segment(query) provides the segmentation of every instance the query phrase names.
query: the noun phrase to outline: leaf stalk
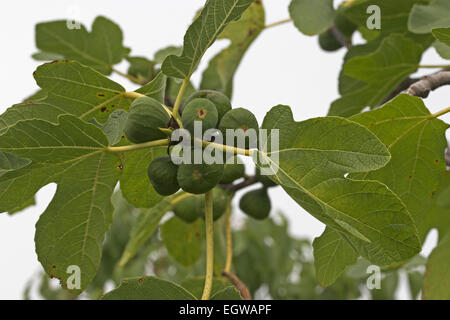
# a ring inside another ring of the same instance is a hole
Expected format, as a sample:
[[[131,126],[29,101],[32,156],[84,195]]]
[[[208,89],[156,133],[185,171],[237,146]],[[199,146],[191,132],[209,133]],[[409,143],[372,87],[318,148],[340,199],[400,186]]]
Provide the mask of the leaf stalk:
[[[213,275],[214,261],[214,241],[213,218],[213,191],[211,190],[205,194],[205,214],[206,236],[206,271],[204,288],[201,300],[209,300],[211,292],[212,286]]]

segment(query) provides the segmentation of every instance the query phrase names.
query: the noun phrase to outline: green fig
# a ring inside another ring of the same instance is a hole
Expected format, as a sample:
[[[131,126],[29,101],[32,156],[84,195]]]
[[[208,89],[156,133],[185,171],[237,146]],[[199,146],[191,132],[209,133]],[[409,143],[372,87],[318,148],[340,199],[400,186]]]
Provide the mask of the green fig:
[[[206,163],[198,164],[193,164],[195,163],[187,164],[183,163],[179,165],[177,177],[178,183],[183,190],[189,193],[196,194],[201,194],[206,192],[212,189],[217,185],[221,178],[223,174],[224,164],[204,164]]]
[[[251,217],[256,218],[254,219],[262,220],[268,217],[270,213],[271,207],[271,203],[266,188],[261,188],[263,189],[258,189],[250,191],[243,196],[240,200],[239,206],[242,211]]]
[[[239,158],[240,157],[233,157],[233,159],[229,159],[230,163],[225,163],[224,168],[224,172],[221,180],[220,181],[221,184],[227,184],[231,183],[236,180],[243,177],[245,174],[245,167],[244,165]]]
[[[256,168],[255,177],[256,175],[257,180],[261,182],[266,188],[277,186],[278,184],[271,179],[270,176],[265,175],[261,175],[260,170],[259,168]]]
[[[140,143],[162,139],[166,138],[168,136],[158,128],[166,128],[170,118],[169,114],[161,103],[154,99],[147,97],[140,97],[132,102],[125,125],[124,130],[127,139],[134,143]]]
[[[218,117],[219,121],[228,111],[232,109],[232,106],[230,101],[228,97],[224,94],[220,92],[211,90],[201,90],[194,93],[187,99],[186,103],[188,103],[194,99],[198,98],[202,98],[210,100],[215,105],[218,112]]]
[[[173,210],[175,215],[187,223],[192,223],[197,220],[197,219],[199,215],[198,209],[198,205],[199,197],[195,196],[189,196],[179,201],[174,205]]]
[[[330,29],[326,31],[319,35],[319,44],[322,49],[326,51],[335,51],[343,47],[343,41],[351,42],[352,35],[357,29],[357,25],[352,22],[348,20],[344,13],[345,9],[340,8],[337,13],[334,23],[334,27],[339,32],[335,33]],[[343,40],[339,41],[336,37],[338,33],[343,37]]]
[[[197,98],[190,101],[186,106],[183,111],[181,120],[184,127],[186,129],[194,136],[194,123],[197,121],[202,123],[202,133],[208,129],[215,128],[218,122],[218,114],[217,110],[215,106],[210,100],[201,98]]]
[[[150,164],[148,168],[148,176],[150,181],[156,192],[163,196],[167,196],[175,193],[180,189],[177,178],[178,168],[171,160],[169,156],[163,156],[154,159]]]
[[[325,51],[335,51],[343,47],[343,44],[342,44],[337,40],[335,36],[331,30],[327,30],[319,35],[318,39],[320,47]]]
[[[259,126],[256,118],[253,113],[246,109],[242,108],[238,108],[231,110],[224,115],[219,124],[219,128],[222,132],[224,138],[224,142],[228,145],[232,145],[236,147],[240,147],[238,142],[245,139],[245,148],[253,148],[257,147],[258,130]],[[235,131],[235,137],[233,141],[228,141],[227,132],[228,129],[236,130],[237,129],[243,129],[240,133]],[[249,128],[255,130],[255,135],[253,135],[256,141],[252,141],[248,138],[252,136],[252,135],[247,136]]]

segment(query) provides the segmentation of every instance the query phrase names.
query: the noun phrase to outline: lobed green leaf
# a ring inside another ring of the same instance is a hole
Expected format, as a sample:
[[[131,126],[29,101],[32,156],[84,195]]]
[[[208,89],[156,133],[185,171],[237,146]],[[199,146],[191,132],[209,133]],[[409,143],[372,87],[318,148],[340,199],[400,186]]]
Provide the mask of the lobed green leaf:
[[[449,27],[450,25],[450,2],[446,0],[434,0],[429,3],[424,4],[426,5],[418,4],[414,5],[411,11],[408,22],[408,27],[410,31],[416,33],[421,34],[430,33],[434,28]]]
[[[152,208],[148,209],[142,209],[131,231],[130,238],[125,248],[119,263],[120,266],[123,266],[129,262],[143,245],[147,242],[156,230],[162,218],[172,207],[171,203],[172,197],[167,197]]]
[[[355,263],[359,255],[349,242],[339,232],[327,227],[320,237],[316,238],[313,243],[314,255],[314,262],[317,280],[321,286],[326,287],[334,283],[339,276],[343,273],[346,267]]]
[[[447,143],[445,136],[448,125],[438,119],[430,118],[430,113],[420,98],[413,97],[406,95],[400,95],[381,108],[352,117],[351,120],[365,126],[372,132],[387,146],[392,157],[389,163],[384,167],[377,170],[365,173],[351,175],[352,178],[368,180],[376,180],[385,184],[400,197],[407,207],[413,218],[423,241],[428,231],[424,220],[434,202],[435,194],[441,178],[446,169],[444,154]]]
[[[20,169],[9,172],[0,177],[0,211],[8,211],[27,201],[42,187],[51,182],[56,182],[58,186],[55,196],[37,223],[35,241],[38,258],[49,275],[60,279],[63,287],[67,287],[70,275],[67,271],[68,266],[78,266],[81,271],[81,286],[77,288],[68,287],[74,293],[79,293],[84,290],[93,278],[99,265],[104,236],[111,223],[112,215],[111,195],[118,180],[120,162],[116,155],[105,152],[108,140],[100,129],[71,115],[60,115],[57,125],[41,120],[26,120],[17,123],[0,136],[0,149],[31,160],[32,163]]]
[[[140,278],[133,278],[124,280],[119,287],[109,292],[102,297],[102,300],[196,300],[196,298],[190,293],[180,286],[172,282],[155,277],[142,277]]]
[[[265,14],[262,2],[256,1],[246,10],[238,21],[232,22],[227,26],[219,36],[218,39],[229,39],[231,44],[215,56],[209,63],[208,68],[204,71],[200,87],[202,89],[208,89],[220,91],[230,97],[232,96],[234,75],[244,55],[250,46],[259,35],[265,26]]]
[[[92,31],[89,33],[84,26],[80,24],[79,28],[69,29],[66,20],[57,21],[42,23],[36,25],[36,47],[46,53],[40,53],[37,58],[53,59],[55,56],[48,56],[51,54],[64,57],[64,59],[75,60],[100,72],[107,75],[111,74],[114,65],[120,62],[129,53],[129,49],[125,48],[122,43],[123,37],[120,27],[113,22],[102,16],[96,18],[92,26]]]
[[[412,40],[402,35],[395,34],[385,38],[381,43],[377,50],[365,56],[358,56],[350,59],[344,64],[343,71],[344,75],[353,78],[349,83],[348,79],[345,87],[340,88],[345,91],[343,97],[333,102],[329,111],[329,115],[335,115],[347,117],[361,112],[366,106],[375,107],[383,101],[409,74],[414,73],[417,69],[424,49]],[[363,49],[369,52],[373,50],[373,46]]]
[[[199,220],[191,224],[187,224],[177,217],[172,217],[161,226],[161,235],[165,246],[170,254],[176,261],[184,266],[192,266],[201,256],[203,245],[203,230],[201,221]]]
[[[428,259],[423,287],[423,299],[430,300],[450,300],[450,233],[447,233],[439,243],[437,247],[433,250]]]
[[[182,56],[169,55],[164,61],[162,65],[162,71],[167,75],[172,77],[184,79],[190,77],[197,67],[206,50],[211,46],[219,35],[228,24],[233,21],[238,20],[243,12],[252,4],[254,0],[208,0],[205,5],[200,14],[194,21],[188,29],[185,35]]]
[[[351,121],[335,117],[318,118],[296,123],[288,106],[276,106],[267,114],[262,129],[279,129],[279,147],[273,151],[270,144],[262,147],[262,151],[258,152],[260,163],[271,165],[274,172],[273,176],[289,195],[307,211],[329,226],[359,241],[372,262],[382,265],[403,261],[417,254],[421,249],[416,227],[409,212],[399,198],[383,184],[377,181],[365,181],[346,178],[346,174],[378,169],[386,165],[391,158],[387,149],[375,135],[362,126]],[[280,157],[274,162],[270,156],[276,153]]]
[[[319,34],[329,29],[333,24],[336,13],[333,7],[333,0],[316,0],[312,1],[306,0],[292,0],[289,6],[289,12],[295,26],[303,33],[310,36]]]

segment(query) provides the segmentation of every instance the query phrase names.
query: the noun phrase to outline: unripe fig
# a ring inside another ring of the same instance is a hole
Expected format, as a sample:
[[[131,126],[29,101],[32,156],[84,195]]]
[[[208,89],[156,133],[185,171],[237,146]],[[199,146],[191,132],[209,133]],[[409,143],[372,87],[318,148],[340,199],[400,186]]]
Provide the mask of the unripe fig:
[[[232,106],[230,101],[228,97],[224,94],[220,92],[211,90],[201,90],[194,93],[190,96],[186,102],[187,103],[188,103],[192,100],[198,98],[204,98],[209,100],[214,103],[218,112],[218,117],[219,121],[228,111],[232,109]]]
[[[344,38],[344,40],[350,42],[353,34],[357,29],[357,25],[347,19],[341,8],[337,13],[334,23],[334,26],[338,31]],[[337,39],[335,34],[330,30],[326,31],[319,35],[319,44],[323,50],[328,51],[335,51],[343,47],[343,44]]]
[[[210,190],[216,186],[220,180],[223,174],[224,164],[208,164],[204,163],[200,164],[185,164],[183,163],[179,165],[177,177],[178,183],[183,190],[189,193],[196,194],[201,194],[206,192]]]
[[[215,106],[212,102],[207,99],[199,98],[190,101],[186,106],[183,111],[182,116],[182,121],[184,128],[188,130],[193,136],[194,132],[194,122],[198,121],[202,122],[202,130],[204,133],[207,129],[216,128],[218,121],[218,114],[217,110]]]
[[[245,167],[244,165],[238,157],[232,157],[234,158],[229,161],[234,161],[231,163],[225,163],[224,168],[224,172],[222,177],[220,181],[221,184],[227,184],[231,183],[236,180],[243,177],[245,174]]]
[[[189,196],[177,202],[174,206],[173,210],[175,215],[187,223],[192,223],[197,220],[197,219],[199,215],[198,208],[199,197],[193,196]]]
[[[270,213],[271,207],[271,203],[266,188],[259,189],[250,191],[243,196],[240,200],[239,206],[242,211],[251,217],[256,218],[254,219],[262,220],[268,217]]]
[[[320,47],[325,51],[335,51],[343,47],[343,43],[342,45],[336,38],[331,30],[328,30],[320,34],[318,38]]]
[[[224,115],[219,124],[219,128],[222,132],[224,138],[224,142],[228,145],[234,145],[235,147],[239,147],[238,143],[240,135],[244,135],[245,139],[245,148],[253,148],[257,147],[257,141],[250,141],[249,136],[245,136],[249,129],[255,130],[255,137],[257,140],[259,127],[256,117],[248,109],[240,108],[231,110]],[[243,129],[239,135],[236,131],[236,138],[232,141],[227,141],[226,130],[229,129]]]
[[[168,113],[161,103],[154,99],[147,97],[142,97],[133,101],[131,105],[127,120],[126,121],[124,131],[127,139],[134,143],[140,143],[162,139],[168,136],[158,128],[166,128],[170,118]]]
[[[256,175],[257,180],[261,182],[266,188],[277,186],[278,184],[273,181],[269,176],[265,175],[261,175],[260,170],[259,168],[256,168],[255,177]]]
[[[178,191],[180,187],[179,188],[177,177],[178,167],[171,160],[169,156],[162,156],[154,159],[150,164],[148,168],[148,176],[150,181],[156,192],[164,196],[167,196],[173,194]]]

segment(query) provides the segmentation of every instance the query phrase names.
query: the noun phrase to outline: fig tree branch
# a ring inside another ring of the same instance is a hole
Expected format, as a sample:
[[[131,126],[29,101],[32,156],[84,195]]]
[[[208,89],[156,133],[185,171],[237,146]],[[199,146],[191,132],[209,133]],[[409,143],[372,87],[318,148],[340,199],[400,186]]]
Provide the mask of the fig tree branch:
[[[450,71],[441,71],[434,74],[426,76],[409,86],[403,93],[419,97],[424,98],[428,97],[429,93],[441,87],[446,85],[450,85]]]
[[[239,183],[235,184],[233,184],[221,185],[222,188],[226,190],[231,192],[235,192],[245,188],[249,186],[259,182],[256,176],[252,176],[245,179],[245,180]]]
[[[239,291],[241,295],[244,300],[252,300],[251,295],[247,287],[237,276],[230,272],[223,270],[222,273],[222,275],[228,278],[234,285]]]
[[[343,33],[335,26],[333,25],[330,29],[330,30],[336,39],[340,44],[348,49],[349,48],[353,45],[352,44],[351,39],[349,42]]]

